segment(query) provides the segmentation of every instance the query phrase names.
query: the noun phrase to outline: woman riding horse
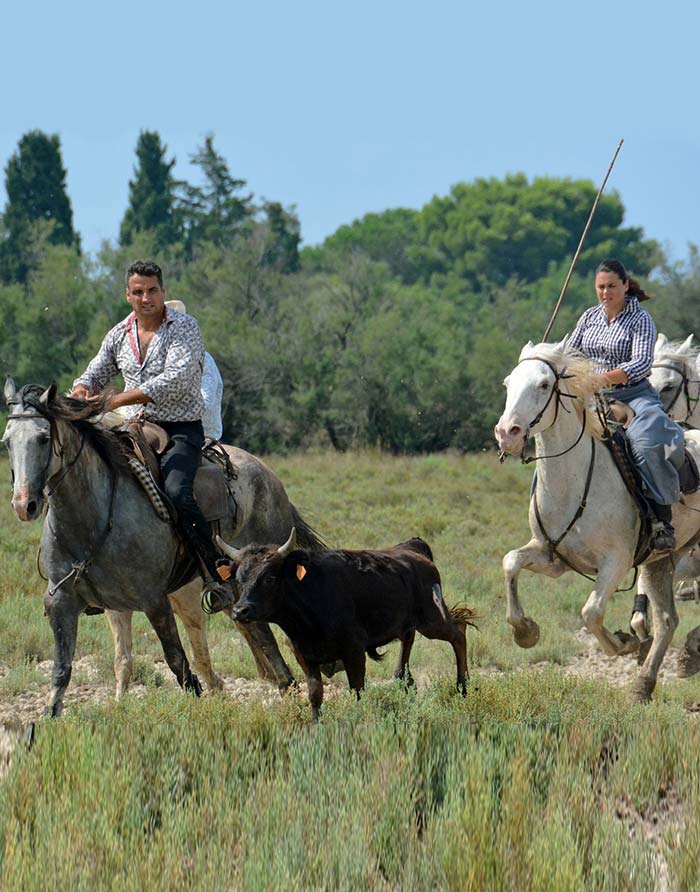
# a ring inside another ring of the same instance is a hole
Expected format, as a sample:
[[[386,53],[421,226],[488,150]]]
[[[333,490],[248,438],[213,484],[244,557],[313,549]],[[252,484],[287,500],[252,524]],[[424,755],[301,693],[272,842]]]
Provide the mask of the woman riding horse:
[[[633,455],[643,481],[646,499],[657,517],[652,526],[651,547],[658,552],[672,551],[675,547],[675,533],[671,523],[672,505],[680,499],[679,471],[684,462],[684,439],[682,429],[666,415],[661,401],[648,380],[653,362],[656,328],[650,315],[639,303],[650,298],[636,281],[629,277],[622,263],[614,259],[606,259],[596,268],[595,289],[600,303],[583,313],[568,343],[569,347],[577,349],[596,363],[599,387],[606,397],[624,402],[636,413],[627,430]]]

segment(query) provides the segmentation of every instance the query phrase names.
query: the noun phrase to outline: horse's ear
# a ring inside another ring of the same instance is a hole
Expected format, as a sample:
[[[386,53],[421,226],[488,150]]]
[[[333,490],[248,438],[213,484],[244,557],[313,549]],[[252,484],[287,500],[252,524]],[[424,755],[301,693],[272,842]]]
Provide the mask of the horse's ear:
[[[691,353],[692,349],[693,334],[690,334],[682,344],[681,344],[679,352],[684,353]]]
[[[57,386],[55,380],[42,394],[39,400],[40,404],[48,409],[49,404],[53,401],[56,395],[57,391]]]
[[[522,349],[519,358],[520,361],[532,353],[534,346],[533,342],[530,339]]]
[[[659,352],[666,347],[668,343],[668,339],[664,333],[658,333],[655,345],[655,352]]]
[[[555,350],[562,352],[566,352],[568,345],[570,337],[569,333],[567,333],[562,340],[555,345]]]
[[[8,405],[13,402],[16,396],[17,390],[14,380],[8,376],[5,382],[4,389],[4,395],[5,401]]]

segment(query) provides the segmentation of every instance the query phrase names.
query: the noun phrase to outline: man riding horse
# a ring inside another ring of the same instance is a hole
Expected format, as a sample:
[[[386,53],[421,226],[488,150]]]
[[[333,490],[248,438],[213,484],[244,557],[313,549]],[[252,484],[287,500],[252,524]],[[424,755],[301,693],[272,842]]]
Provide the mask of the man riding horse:
[[[205,581],[202,606],[212,614],[233,605],[234,598],[231,585],[218,579],[216,563],[218,557],[208,525],[193,494],[193,487],[204,439],[202,420],[204,406],[201,389],[204,349],[201,334],[196,320],[185,314],[168,312],[161,268],[152,261],[136,261],[126,272],[126,299],[133,311],[106,334],[98,353],[74,384],[70,396],[87,400],[99,394],[119,372],[124,377],[125,389],[109,398],[106,408],[110,410],[123,409],[131,420],[148,420],[161,426],[170,437],[170,443],[160,460],[165,491],[177,510],[180,532],[200,563]]]

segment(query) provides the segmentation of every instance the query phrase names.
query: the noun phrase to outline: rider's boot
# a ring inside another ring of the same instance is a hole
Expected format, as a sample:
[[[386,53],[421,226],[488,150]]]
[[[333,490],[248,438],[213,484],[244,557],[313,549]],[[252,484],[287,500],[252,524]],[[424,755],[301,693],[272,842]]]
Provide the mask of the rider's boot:
[[[649,502],[657,518],[652,522],[650,544],[653,551],[660,552],[671,552],[675,550],[676,546],[676,540],[674,528],[671,523],[672,515],[672,507],[669,505],[661,505],[655,502]]]

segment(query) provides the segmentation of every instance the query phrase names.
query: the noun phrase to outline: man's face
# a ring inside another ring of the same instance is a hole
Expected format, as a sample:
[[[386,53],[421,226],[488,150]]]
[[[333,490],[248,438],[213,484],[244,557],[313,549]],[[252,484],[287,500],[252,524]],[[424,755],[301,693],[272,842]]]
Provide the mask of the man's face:
[[[126,299],[138,316],[146,319],[161,318],[163,314],[166,289],[160,287],[157,276],[149,276],[133,275],[129,277],[126,292]]]

